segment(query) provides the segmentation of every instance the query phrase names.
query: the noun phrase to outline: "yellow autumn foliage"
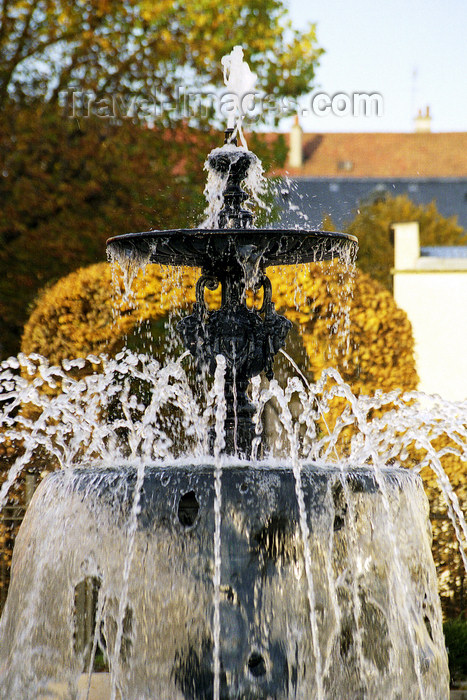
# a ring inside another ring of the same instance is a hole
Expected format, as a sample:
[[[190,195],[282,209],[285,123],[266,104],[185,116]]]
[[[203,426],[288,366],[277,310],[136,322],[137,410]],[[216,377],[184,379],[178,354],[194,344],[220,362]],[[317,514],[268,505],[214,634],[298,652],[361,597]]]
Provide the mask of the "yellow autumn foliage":
[[[417,383],[411,326],[404,312],[397,307],[390,293],[364,273],[356,270],[348,274],[337,262],[276,268],[270,275],[276,309],[298,326],[308,356],[309,368],[314,378],[318,378],[325,367],[335,367],[356,393],[372,394],[377,388],[386,391],[399,387],[404,390],[414,389]],[[113,354],[124,345],[125,338],[141,320],[163,318],[174,307],[188,308],[195,302],[195,284],[200,271],[187,268],[175,271],[150,264],[133,279],[129,296],[123,296],[124,278],[120,270],[113,273],[110,264],[100,263],[79,270],[65,277],[42,294],[24,329],[22,351],[28,354],[35,352],[45,356],[53,363],[60,363],[64,358],[81,357],[102,352]],[[220,290],[207,293],[208,304],[219,305]]]
[[[366,274],[356,269],[350,270],[334,262],[278,267],[268,273],[273,287],[273,297],[277,311],[288,317],[299,330],[308,361],[306,370],[313,380],[318,380],[326,367],[336,368],[355,394],[373,395],[376,390],[389,391],[396,388],[411,390],[416,388],[417,378],[414,359],[411,326],[404,312],[397,307],[390,293]],[[124,295],[125,279],[121,269],[112,271],[111,265],[100,263],[77,271],[65,277],[42,295],[24,330],[22,349],[26,354],[37,353],[46,356],[54,365],[66,358],[81,357],[102,352],[112,355],[123,347],[127,336],[133,332],[138,323],[163,317],[172,309],[180,307],[187,310],[195,302],[195,286],[200,271],[187,268],[175,270],[150,264],[133,279],[129,294]],[[330,404],[330,410],[321,429],[333,428],[347,401],[342,398],[334,398]],[[353,433],[351,427],[341,432],[338,448],[343,455]],[[211,307],[220,305],[220,288],[213,292],[206,292],[206,300]]]
[[[414,359],[412,330],[405,312],[398,308],[391,294],[379,283],[357,269],[349,271],[335,261],[297,266],[285,266],[269,272],[277,311],[285,315],[298,327],[308,360],[306,369],[313,380],[318,380],[325,368],[334,367],[356,395],[373,395],[377,389],[385,393],[397,388],[406,391],[415,389],[418,381]],[[27,354],[38,353],[47,357],[51,363],[58,364],[64,359],[105,353],[112,355],[122,349],[128,336],[141,321],[162,318],[173,308],[182,308],[187,312],[195,300],[195,286],[200,270],[165,268],[152,264],[141,270],[132,282],[130,294],[124,294],[125,280],[120,268],[114,269],[106,262],[79,269],[65,277],[42,294],[24,330],[21,350]],[[459,489],[464,482],[465,466],[461,458],[447,451],[442,460],[442,464],[452,483]],[[345,398],[334,398],[330,404],[330,411],[325,419],[331,430],[347,403]],[[343,456],[355,428],[349,425],[341,434],[337,447]],[[407,467],[423,462],[424,453],[414,447],[409,453]],[[213,292],[205,292],[209,306],[220,306],[220,288]],[[444,435],[434,442],[435,449],[448,448],[452,440]],[[436,480],[431,470],[427,468],[422,472],[426,484],[433,488]],[[381,411],[390,410],[390,404]]]

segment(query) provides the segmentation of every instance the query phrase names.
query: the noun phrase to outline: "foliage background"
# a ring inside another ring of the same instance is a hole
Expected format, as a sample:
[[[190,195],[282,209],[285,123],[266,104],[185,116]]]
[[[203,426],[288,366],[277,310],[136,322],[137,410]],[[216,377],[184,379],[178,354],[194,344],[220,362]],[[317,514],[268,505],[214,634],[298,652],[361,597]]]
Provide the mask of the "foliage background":
[[[300,330],[308,360],[308,369],[316,381],[325,367],[336,367],[357,395],[363,393],[373,394],[376,389],[387,391],[397,387],[406,390],[414,389],[418,380],[415,368],[411,327],[405,313],[397,307],[391,294],[362,271],[347,272],[336,262],[277,268],[270,275],[276,308],[290,318]],[[195,284],[199,271],[186,268],[179,273],[151,264],[138,274],[132,285],[131,295],[112,297],[112,267],[104,262],[74,272],[43,293],[25,327],[21,348],[24,353],[38,352],[56,364],[68,357],[85,357],[90,353],[106,352],[112,355],[124,346],[127,337],[141,321],[160,318],[175,308],[185,309],[194,302]],[[212,304],[219,303],[219,291],[211,295]]]

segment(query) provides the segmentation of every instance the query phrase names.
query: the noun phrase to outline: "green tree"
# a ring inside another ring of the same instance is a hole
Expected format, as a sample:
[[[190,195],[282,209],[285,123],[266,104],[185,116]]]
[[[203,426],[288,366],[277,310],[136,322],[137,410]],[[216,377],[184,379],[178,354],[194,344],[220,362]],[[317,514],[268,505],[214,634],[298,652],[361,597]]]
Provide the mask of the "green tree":
[[[248,58],[259,77],[260,85],[268,95],[296,96],[308,90],[313,79],[316,62],[321,52],[316,43],[315,28],[312,24],[304,33],[292,29],[283,0],[244,0],[221,4],[216,0],[193,0],[189,3],[169,0],[2,0],[0,19],[0,53],[3,57],[0,73],[0,108],[10,97],[16,100],[38,98],[55,103],[61,91],[73,86],[93,91],[98,98],[124,92],[148,94],[157,89],[170,98],[177,84],[183,81],[192,88],[221,84],[221,57],[237,44],[248,46]]]
[[[357,236],[359,241],[358,266],[381,283],[388,289],[392,289],[391,269],[394,263],[394,248],[391,233],[391,225],[398,222],[418,221],[420,226],[420,240],[422,246],[437,245],[459,245],[467,242],[467,233],[457,222],[457,217],[444,218],[438,211],[434,202],[427,205],[417,205],[405,195],[394,197],[384,197],[361,205],[358,210],[354,219],[344,228],[347,232]]]

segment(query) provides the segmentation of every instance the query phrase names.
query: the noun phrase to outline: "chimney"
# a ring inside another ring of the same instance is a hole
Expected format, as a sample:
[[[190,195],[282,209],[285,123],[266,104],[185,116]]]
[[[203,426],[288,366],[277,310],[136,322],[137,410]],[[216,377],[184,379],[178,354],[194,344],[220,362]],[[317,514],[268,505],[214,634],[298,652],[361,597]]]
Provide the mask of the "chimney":
[[[417,116],[414,121],[415,123],[415,133],[431,133],[431,123],[432,119],[430,113],[430,109],[427,105],[425,115],[422,114],[422,110],[419,110]]]
[[[392,224],[391,229],[394,239],[394,271],[397,272],[403,270],[414,270],[420,257],[420,247],[419,222],[399,222]]]
[[[303,165],[303,148],[302,141],[303,131],[299,123],[298,116],[297,114],[295,117],[294,123],[290,131],[289,146],[288,163],[291,168],[301,168]]]

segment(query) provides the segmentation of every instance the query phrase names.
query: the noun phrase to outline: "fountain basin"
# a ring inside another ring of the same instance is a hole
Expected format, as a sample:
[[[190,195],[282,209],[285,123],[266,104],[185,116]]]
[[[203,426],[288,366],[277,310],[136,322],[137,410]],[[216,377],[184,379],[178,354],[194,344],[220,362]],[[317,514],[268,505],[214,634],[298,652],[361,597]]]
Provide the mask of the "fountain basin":
[[[308,263],[321,260],[328,260],[344,255],[347,250],[349,255],[356,250],[357,238],[349,234],[334,232],[300,230],[243,228],[222,229],[184,229],[130,233],[110,238],[107,242],[107,250],[117,258],[126,257],[160,264],[201,267],[206,271],[218,271],[223,265],[232,263],[236,266],[244,260],[256,260],[261,270],[273,265]]]
[[[448,675],[434,565],[431,556],[427,503],[419,478],[408,470],[363,468],[350,470],[302,465],[300,477],[308,535],[305,548],[295,474],[289,466],[240,463],[225,467],[222,474],[220,617],[220,697],[226,700],[316,698],[321,685],[324,698],[448,699]],[[27,513],[15,547],[12,582],[0,629],[0,698],[30,699],[60,682],[64,699],[74,696],[93,635],[83,640],[75,610],[78,589],[92,581],[95,591],[94,611],[89,613],[111,653],[121,615],[121,651],[109,660],[119,699],[134,700],[213,698],[213,635],[215,494],[213,465],[145,466],[136,521],[131,519],[137,472],[135,468],[65,470],[51,474],[40,486]],[[121,604],[125,566],[129,566],[127,599]],[[312,623],[317,625],[319,652],[313,643]]]

